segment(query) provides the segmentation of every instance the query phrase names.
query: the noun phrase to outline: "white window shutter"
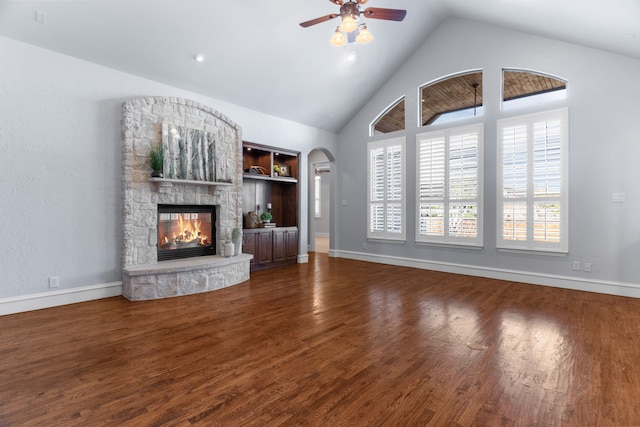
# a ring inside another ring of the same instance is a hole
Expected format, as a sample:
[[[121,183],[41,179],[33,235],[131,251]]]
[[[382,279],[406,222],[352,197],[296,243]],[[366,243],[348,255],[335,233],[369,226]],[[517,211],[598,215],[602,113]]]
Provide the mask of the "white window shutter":
[[[405,138],[396,138],[389,140],[368,143],[369,172],[368,213],[368,224],[367,237],[378,239],[405,240]]]
[[[482,246],[482,193],[481,189],[482,173],[482,152],[483,124],[474,125],[421,134],[417,136],[417,214],[416,241],[422,242],[477,246]]]
[[[568,248],[568,109],[561,109],[498,121],[499,146],[498,151],[499,158],[498,225],[498,247],[512,249],[559,252],[566,253]]]

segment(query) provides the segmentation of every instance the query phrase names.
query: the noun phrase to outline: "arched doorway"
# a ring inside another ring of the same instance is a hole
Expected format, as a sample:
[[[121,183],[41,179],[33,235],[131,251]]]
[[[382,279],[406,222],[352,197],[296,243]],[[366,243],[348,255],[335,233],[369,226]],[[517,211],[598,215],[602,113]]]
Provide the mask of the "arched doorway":
[[[333,208],[332,204],[334,183],[335,169],[334,157],[331,153],[323,149],[313,149],[308,156],[309,185],[308,192],[308,225],[308,252],[321,252],[328,253],[331,244],[332,214]]]

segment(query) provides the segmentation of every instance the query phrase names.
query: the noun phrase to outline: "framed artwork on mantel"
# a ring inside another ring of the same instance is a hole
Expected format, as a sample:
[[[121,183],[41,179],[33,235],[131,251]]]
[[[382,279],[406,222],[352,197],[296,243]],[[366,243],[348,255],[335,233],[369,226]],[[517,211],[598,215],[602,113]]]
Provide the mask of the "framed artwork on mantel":
[[[162,143],[164,154],[164,178],[212,182],[231,182],[232,176],[225,166],[225,162],[219,162],[216,149],[216,135],[212,132],[207,132],[203,130],[192,129],[172,124],[162,124]]]

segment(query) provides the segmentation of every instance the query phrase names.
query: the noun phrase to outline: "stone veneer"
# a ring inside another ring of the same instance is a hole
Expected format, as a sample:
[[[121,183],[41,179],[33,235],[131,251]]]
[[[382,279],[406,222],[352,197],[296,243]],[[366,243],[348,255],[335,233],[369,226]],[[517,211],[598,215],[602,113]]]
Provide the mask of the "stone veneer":
[[[123,104],[122,119],[123,215],[123,295],[130,300],[144,300],[204,292],[236,284],[249,279],[249,254],[226,258],[219,255],[193,258],[187,260],[157,261],[157,205],[216,205],[216,253],[221,254],[220,242],[229,238],[233,228],[242,228],[242,145],[241,128],[222,114],[197,102],[177,98],[161,97],[146,97],[127,101]],[[149,153],[150,146],[162,144],[162,123],[215,133],[217,163],[224,162],[223,167],[232,174],[232,183],[217,184],[205,182],[166,180],[150,180]]]

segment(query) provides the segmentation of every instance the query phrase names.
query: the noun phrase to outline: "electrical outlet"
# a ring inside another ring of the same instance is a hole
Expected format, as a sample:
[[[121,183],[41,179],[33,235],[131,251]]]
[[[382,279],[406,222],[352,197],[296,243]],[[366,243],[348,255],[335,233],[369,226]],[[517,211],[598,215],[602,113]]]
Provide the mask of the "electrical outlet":
[[[581,269],[581,262],[579,261],[573,261],[572,268],[575,271],[580,271]]]
[[[57,276],[50,276],[48,280],[49,282],[49,288],[57,288],[59,285],[59,277]]]
[[[367,245],[366,242],[363,242],[362,247],[364,249],[366,249]]]
[[[612,202],[615,203],[623,203],[626,201],[626,197],[625,193],[613,193],[612,196]]]
[[[587,272],[591,272],[592,267],[591,263],[585,262],[583,266],[584,267],[584,271]]]

